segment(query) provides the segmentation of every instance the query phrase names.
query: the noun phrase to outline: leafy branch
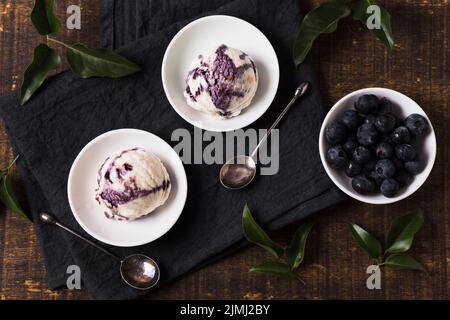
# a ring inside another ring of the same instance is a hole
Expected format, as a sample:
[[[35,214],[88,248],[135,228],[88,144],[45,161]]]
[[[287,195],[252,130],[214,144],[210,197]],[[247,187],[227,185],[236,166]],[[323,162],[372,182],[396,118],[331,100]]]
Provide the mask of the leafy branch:
[[[46,43],[41,43],[34,49],[33,60],[24,73],[21,89],[20,98],[20,104],[24,105],[42,85],[51,71],[57,69],[61,63],[61,58],[57,51],[48,45],[54,44],[63,46],[66,51],[66,58],[71,69],[74,73],[83,78],[96,77],[102,77],[117,78],[126,76],[134,73],[140,70],[139,66],[111,50],[102,48],[98,49],[93,49],[81,44],[67,44],[62,41],[56,39],[51,36],[61,30],[61,24],[55,13],[55,0],[35,0],[34,7],[30,17],[33,24],[36,29],[41,35],[46,36]]]
[[[378,22],[380,27],[369,30],[389,48],[392,49],[394,42],[392,35],[391,24],[391,17],[388,11],[382,7],[378,5],[376,0],[328,0],[310,11],[304,18],[302,22],[296,39],[294,45],[294,52],[293,50],[294,61],[297,66],[304,62],[315,40],[322,34],[335,32],[341,19],[351,16],[365,25],[371,16],[370,7],[375,5],[380,9]]]
[[[272,240],[262,228],[257,223],[251,214],[247,205],[245,205],[243,212],[242,222],[245,236],[249,241],[258,245],[270,253],[276,260],[265,262],[257,266],[251,268],[249,272],[256,273],[263,273],[270,274],[290,279],[294,279],[304,283],[297,273],[299,266],[303,262],[307,238],[313,226],[313,222],[308,222],[300,226],[295,233],[290,244],[286,247]]]
[[[0,170],[0,200],[4,205],[8,209],[31,221],[30,215],[27,215],[20,205],[15,195],[14,190],[12,185],[11,170],[17,160],[19,156],[15,156],[17,157],[5,168]]]
[[[412,257],[405,253],[411,248],[415,234],[419,231],[422,226],[424,221],[424,216],[421,210],[394,219],[392,223],[385,242],[385,251],[383,252],[381,243],[373,236],[368,232],[356,224],[350,224],[350,229],[354,240],[362,249],[368,253],[371,258],[375,259],[378,266],[386,266],[394,270],[407,269],[425,272],[425,267]]]

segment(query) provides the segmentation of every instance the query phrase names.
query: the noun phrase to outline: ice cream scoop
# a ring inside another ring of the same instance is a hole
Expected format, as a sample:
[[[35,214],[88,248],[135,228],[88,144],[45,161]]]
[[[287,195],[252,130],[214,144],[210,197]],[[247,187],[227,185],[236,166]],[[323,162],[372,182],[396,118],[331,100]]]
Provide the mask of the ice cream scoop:
[[[134,149],[125,150],[106,159],[98,171],[97,182],[98,185],[95,191],[95,198],[102,207],[107,218],[118,220],[133,220],[149,214],[157,208],[165,203],[169,196],[171,189],[171,182],[168,172],[159,158],[146,150],[139,148],[132,148]]]
[[[188,105],[195,109],[204,112],[221,119],[231,118],[240,114],[242,110],[249,106],[256,93],[258,82],[258,75],[255,63],[247,54],[237,49],[227,47],[226,45],[222,45],[204,55],[199,55],[193,64],[193,68],[188,72],[184,94]]]

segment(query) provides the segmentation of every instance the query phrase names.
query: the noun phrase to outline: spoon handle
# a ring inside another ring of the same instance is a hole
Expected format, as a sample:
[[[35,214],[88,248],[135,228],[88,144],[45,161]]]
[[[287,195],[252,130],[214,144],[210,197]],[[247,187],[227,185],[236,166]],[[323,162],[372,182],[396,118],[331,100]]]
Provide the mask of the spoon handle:
[[[254,157],[260,147],[267,139],[270,135],[272,131],[279,123],[292,106],[297,100],[297,99],[305,94],[309,88],[310,85],[309,82],[302,82],[297,88],[293,97],[289,103],[281,113],[260,141],[256,147],[251,154],[250,157]]]
[[[52,215],[48,213],[40,213],[39,217],[44,223],[51,224],[55,225],[61,228],[75,236],[83,240],[89,244],[94,247],[113,258],[122,263],[123,259],[106,249],[100,246],[89,239],[76,232],[58,221],[55,216]]]

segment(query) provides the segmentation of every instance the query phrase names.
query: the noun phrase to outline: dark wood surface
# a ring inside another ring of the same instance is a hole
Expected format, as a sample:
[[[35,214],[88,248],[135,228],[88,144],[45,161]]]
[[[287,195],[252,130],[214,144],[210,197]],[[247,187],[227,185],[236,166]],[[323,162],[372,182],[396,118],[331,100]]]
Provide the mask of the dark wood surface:
[[[450,199],[449,127],[450,117],[450,42],[450,5],[448,0],[404,0],[400,1],[382,1],[392,14],[396,47],[390,52],[357,23],[350,20],[342,23],[335,34],[323,36],[316,45],[313,52],[320,77],[324,102],[328,107],[344,95],[359,88],[374,86],[388,87],[401,91],[415,100],[423,107],[433,122],[438,141],[438,153],[433,172],[423,187],[408,199],[395,204],[383,206],[365,205],[354,200],[318,214],[315,227],[307,244],[306,257],[300,272],[306,284],[260,275],[248,275],[247,269],[269,257],[261,249],[252,246],[162,288],[147,297],[154,299],[359,299],[449,299],[450,231],[449,205]],[[0,299],[74,299],[91,298],[86,289],[53,291],[48,289],[43,259],[32,225],[2,208],[0,212]],[[347,224],[355,221],[382,238],[393,218],[415,208],[422,208],[426,216],[424,227],[417,236],[412,251],[429,270],[428,274],[384,270],[382,277],[382,291],[369,291],[365,286],[366,268],[371,262],[364,252],[354,246]],[[42,40],[32,27],[28,17],[31,11],[31,1],[0,0],[0,93],[4,94],[17,89],[20,85],[21,73],[29,62],[34,46]],[[98,45],[100,1],[58,0],[58,14],[65,20],[65,8],[70,4],[80,4],[82,8],[82,31],[64,31],[59,37],[75,42],[82,41],[93,46]],[[11,147],[3,123],[0,127],[0,166],[6,166],[13,157]],[[286,241],[297,226],[293,225],[273,235],[277,240]],[[14,172],[15,186],[23,193],[18,173]],[[319,1],[305,1],[306,10]]]

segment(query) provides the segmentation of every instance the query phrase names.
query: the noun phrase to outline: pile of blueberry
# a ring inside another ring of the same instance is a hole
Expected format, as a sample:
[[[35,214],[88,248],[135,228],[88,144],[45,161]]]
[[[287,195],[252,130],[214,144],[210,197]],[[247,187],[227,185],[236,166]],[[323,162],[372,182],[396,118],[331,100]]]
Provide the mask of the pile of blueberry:
[[[425,167],[418,157],[417,142],[418,138],[425,135],[429,130],[429,125],[426,119],[418,114],[411,114],[406,119],[402,119],[393,114],[393,103],[386,98],[380,99],[374,95],[362,95],[355,104],[355,110],[346,110],[340,119],[332,122],[325,131],[327,141],[331,145],[326,154],[327,161],[333,168],[344,169],[346,175],[352,179],[352,186],[355,191],[364,195],[380,191],[385,197],[395,197],[401,188],[407,185],[413,176],[419,174]]]

